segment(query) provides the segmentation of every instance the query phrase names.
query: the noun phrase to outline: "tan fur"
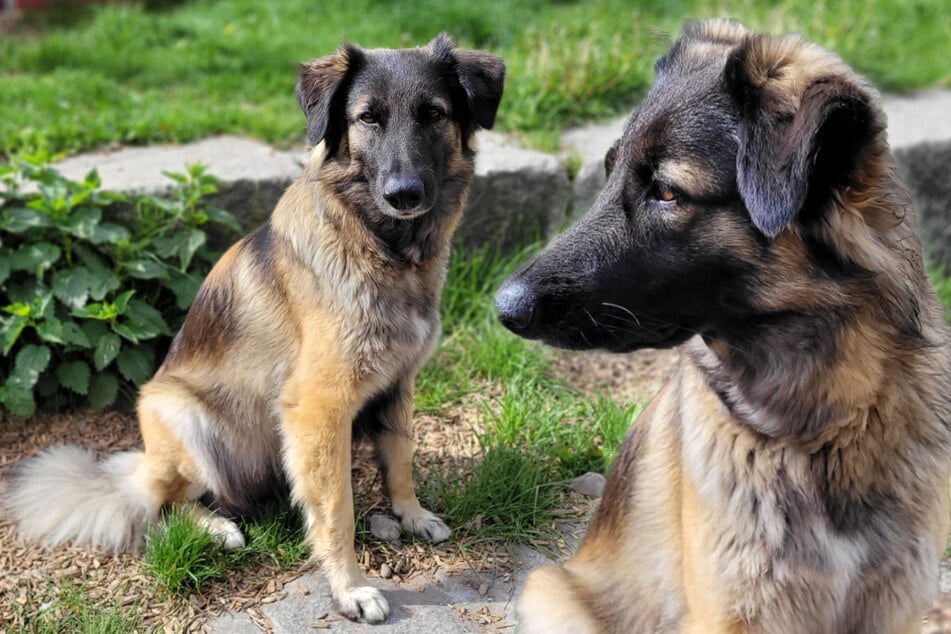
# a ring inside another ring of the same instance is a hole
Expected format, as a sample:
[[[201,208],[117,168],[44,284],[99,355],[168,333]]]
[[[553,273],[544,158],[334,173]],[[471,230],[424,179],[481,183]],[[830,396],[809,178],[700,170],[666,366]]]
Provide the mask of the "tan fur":
[[[211,465],[196,465],[188,453],[189,419],[231,437],[233,451],[248,446],[247,461],[273,453],[253,445],[282,445],[293,497],[306,510],[307,539],[328,576],[335,597],[343,597],[362,582],[353,553],[354,510],[350,477],[351,422],[367,399],[396,382],[409,383],[410,396],[399,403],[400,433],[384,433],[378,440],[381,458],[389,466],[387,483],[395,511],[407,524],[423,520],[428,513],[416,501],[411,462],[411,382],[420,366],[432,350],[438,337],[438,321],[414,325],[412,311],[402,318],[408,323],[390,323],[401,316],[377,312],[375,295],[383,292],[416,297],[421,291],[436,294],[444,282],[449,237],[438,257],[407,270],[395,270],[378,256],[372,239],[337,199],[324,191],[322,157],[316,156],[299,181],[290,187],[272,216],[276,288],[258,274],[245,243],[235,245],[209,275],[205,286],[225,285],[234,290],[238,337],[196,341],[194,350],[178,349],[149,383],[142,387],[139,409],[147,457],[140,477],[164,503],[186,501],[186,488],[195,483],[214,490]],[[245,438],[239,421],[198,422],[216,415],[193,395],[221,389],[259,407],[254,414],[274,419],[263,434]],[[404,341],[392,339],[392,330],[413,333]]]
[[[12,483],[8,503],[23,532],[59,541],[71,538],[116,550],[138,547],[143,533],[165,506],[176,505],[230,547],[242,546],[245,538],[232,520],[194,502],[210,492],[219,510],[236,517],[260,511],[260,501],[287,488],[306,516],[306,540],[326,574],[339,610],[352,619],[381,623],[390,610],[380,591],[364,584],[353,552],[354,514],[351,478],[351,445],[356,433],[373,439],[393,511],[407,532],[436,543],[451,535],[445,523],[418,503],[413,478],[413,385],[417,372],[435,348],[440,332],[439,303],[448,268],[451,236],[460,219],[475,165],[471,136],[479,126],[490,128],[504,87],[504,63],[488,53],[459,50],[444,33],[423,48],[366,51],[347,43],[335,54],[301,65],[296,89],[314,147],[303,175],[284,192],[269,221],[230,248],[207,276],[162,366],[140,392],[137,409],[145,447],[142,453],[123,454],[98,464],[89,452],[62,447],[25,462]],[[63,503],[51,511],[42,508],[44,496],[60,489]],[[379,121],[368,115],[367,108],[378,108]]]
[[[872,124],[881,126],[853,169],[850,184],[835,191],[816,230],[843,258],[871,272],[870,280],[844,283],[833,275],[817,275],[802,231],[794,222],[769,242],[769,257],[758,259],[757,251],[725,214],[712,231],[716,239],[691,245],[694,249],[723,245],[757,267],[755,283],[748,285],[755,305],[769,314],[818,314],[834,308],[849,315],[841,329],[762,353],[760,366],[747,365],[733,342],[713,332],[685,343],[678,372],[637,419],[615,462],[600,506],[577,553],[560,568],[544,568],[532,574],[516,608],[521,632],[697,632],[713,633],[914,632],[937,589],[938,562],[948,541],[951,428],[951,334],[925,273],[908,194],[897,178],[885,138],[883,115],[873,99]],[[797,36],[761,37],[734,25],[716,22],[687,27],[677,63],[701,65],[706,58],[718,59],[739,42],[751,42],[746,64],[773,111],[796,113],[802,92],[828,76],[868,89],[837,57]],[[820,426],[795,428],[773,420],[787,413],[765,406],[777,403],[810,403],[824,418]],[[690,160],[673,158],[673,169],[661,164],[657,171],[696,188],[704,176],[677,174]],[[920,342],[906,335],[919,328]],[[818,342],[829,346],[813,354]]]

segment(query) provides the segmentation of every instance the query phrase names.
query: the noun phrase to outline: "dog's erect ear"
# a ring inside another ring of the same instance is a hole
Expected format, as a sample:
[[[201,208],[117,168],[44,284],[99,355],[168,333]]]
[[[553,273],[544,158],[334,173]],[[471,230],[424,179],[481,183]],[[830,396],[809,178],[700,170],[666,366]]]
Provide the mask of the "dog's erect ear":
[[[330,155],[336,150],[345,126],[345,115],[344,110],[348,78],[364,64],[364,52],[354,44],[344,43],[335,53],[300,65],[295,89],[298,100],[307,120],[307,140],[312,145],[317,145],[321,140],[325,140]]]
[[[754,35],[745,39],[732,53],[725,66],[724,79],[726,89],[736,105],[739,116],[739,149],[737,159],[737,174],[739,190],[755,226],[768,237],[774,237],[792,222],[805,207],[818,204],[831,188],[846,182],[859,156],[876,130],[870,95],[838,58],[794,35],[782,38]]]
[[[483,51],[454,48],[454,41],[445,33],[441,33],[428,44],[434,56],[448,63],[454,70],[458,84],[465,97],[465,101],[472,119],[479,127],[489,129],[493,127],[504,89],[505,65],[501,58]]]

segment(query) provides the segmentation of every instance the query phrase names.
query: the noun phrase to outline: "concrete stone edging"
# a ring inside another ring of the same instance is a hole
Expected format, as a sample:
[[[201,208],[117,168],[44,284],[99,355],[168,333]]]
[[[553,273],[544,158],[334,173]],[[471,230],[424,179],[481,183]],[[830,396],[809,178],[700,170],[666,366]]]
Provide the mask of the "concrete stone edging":
[[[487,244],[505,251],[537,239],[551,236],[590,207],[604,184],[603,155],[622,132],[627,116],[605,123],[565,131],[560,140],[567,150],[558,156],[524,148],[497,133],[479,132],[475,175],[467,210],[458,234],[460,243],[473,247]],[[265,220],[286,186],[298,176],[308,155],[303,149],[280,151],[256,140],[235,136],[219,136],[184,145],[167,145],[92,152],[65,159],[55,166],[66,176],[77,180],[96,167],[106,188],[124,192],[159,193],[167,191],[174,183],[162,174],[166,171],[182,172],[188,164],[201,163],[223,183],[213,202],[237,215],[245,227],[252,228]],[[951,116],[951,91],[933,90],[906,96],[885,96],[883,102],[889,122],[889,136],[902,175],[910,189],[919,214],[922,238],[933,257],[951,272]],[[573,182],[569,180],[566,165],[573,154],[581,163]]]

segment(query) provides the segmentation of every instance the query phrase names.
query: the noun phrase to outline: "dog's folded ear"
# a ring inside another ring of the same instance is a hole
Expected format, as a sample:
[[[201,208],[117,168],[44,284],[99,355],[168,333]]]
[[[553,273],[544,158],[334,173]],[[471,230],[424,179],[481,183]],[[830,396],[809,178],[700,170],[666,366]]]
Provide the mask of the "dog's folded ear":
[[[505,65],[501,58],[483,51],[456,48],[451,37],[445,33],[441,33],[427,45],[435,57],[445,60],[454,70],[459,87],[464,95],[467,108],[473,122],[482,128],[489,129],[493,127],[504,89]]]
[[[604,158],[605,176],[609,178],[614,168],[621,141],[619,138],[607,151]]]
[[[301,64],[299,68],[295,89],[298,101],[306,117],[308,143],[315,145],[324,140],[331,156],[335,152],[342,136],[345,124],[344,113],[345,86],[348,78],[363,65],[365,58],[362,49],[351,43],[343,43],[335,53]]]
[[[766,236],[773,238],[797,217],[822,205],[832,188],[847,182],[860,156],[879,127],[868,88],[835,56],[795,36],[778,37],[751,35],[735,48],[724,67],[724,83],[737,108],[739,120],[739,148],[737,158],[737,174],[739,190],[755,226]]]

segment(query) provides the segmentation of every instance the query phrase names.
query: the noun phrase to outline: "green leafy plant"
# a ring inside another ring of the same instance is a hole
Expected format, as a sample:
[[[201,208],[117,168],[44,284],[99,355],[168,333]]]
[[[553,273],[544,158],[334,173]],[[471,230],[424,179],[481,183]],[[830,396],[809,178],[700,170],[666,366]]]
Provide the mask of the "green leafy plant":
[[[178,186],[168,197],[130,197],[102,190],[98,174],[93,170],[80,182],[71,181],[44,164],[45,156],[18,157],[0,169],[0,405],[16,415],[32,415],[38,397],[51,407],[89,405],[98,408],[130,402],[136,388],[151,376],[172,333],[178,327],[217,254],[208,247],[206,229],[213,223],[240,233],[240,226],[229,212],[204,204],[202,198],[217,191],[216,181],[199,166],[189,167],[186,174],[166,173]]]

